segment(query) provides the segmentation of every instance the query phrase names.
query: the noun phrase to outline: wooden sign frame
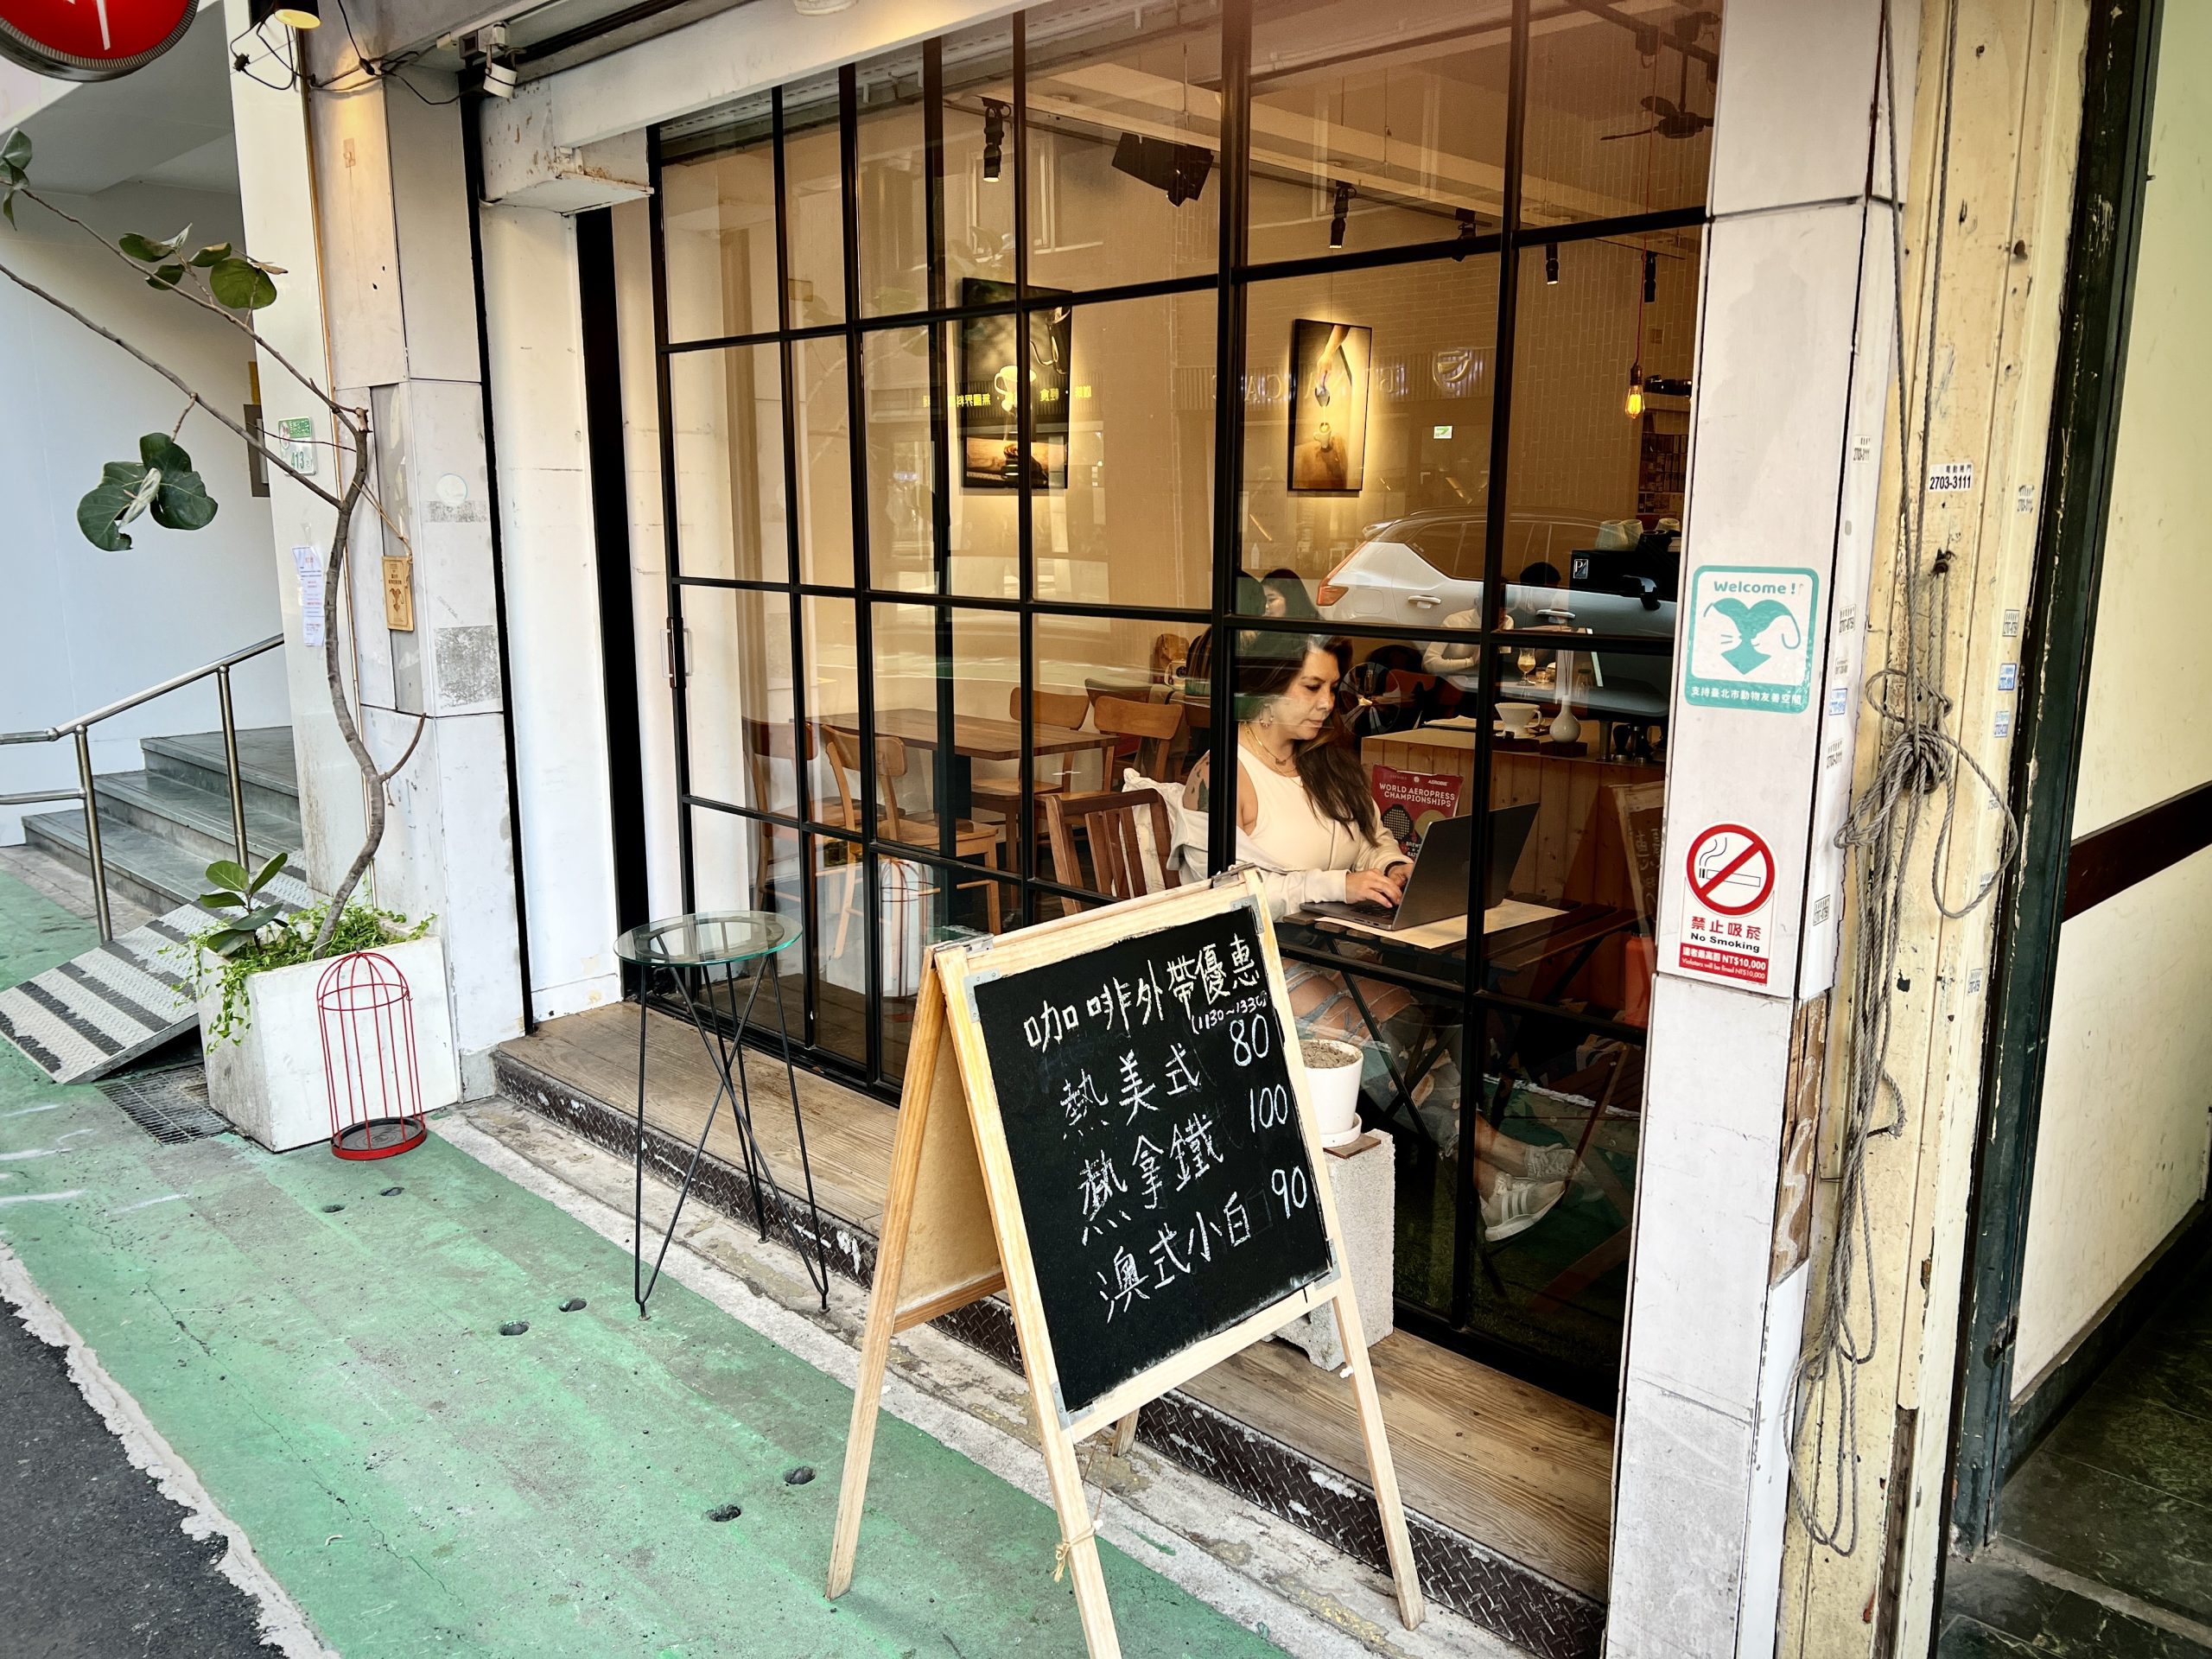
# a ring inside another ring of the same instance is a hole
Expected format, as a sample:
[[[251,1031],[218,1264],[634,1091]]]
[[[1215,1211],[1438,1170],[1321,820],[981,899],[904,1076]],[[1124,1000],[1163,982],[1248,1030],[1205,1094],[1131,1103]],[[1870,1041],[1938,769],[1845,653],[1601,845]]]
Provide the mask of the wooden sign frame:
[[[1402,1623],[1415,1629],[1426,1613],[1374,1379],[1345,1260],[1343,1237],[1297,1043],[1285,1044],[1300,1122],[1335,1271],[1223,1331],[1170,1356],[1070,1415],[1060,1412],[1057,1371],[990,1065],[966,988],[978,975],[1016,973],[1109,944],[1248,906],[1255,912],[1273,1007],[1287,1039],[1296,1030],[1263,889],[1255,873],[1213,887],[1175,889],[931,954],[918,1001],[851,1420],[826,1592],[835,1599],[852,1580],[882,1383],[893,1335],[1004,1290],[1012,1306],[1032,1408],[1090,1659],[1117,1659],[1120,1650],[1076,1451],[1079,1441],[1111,1426],[1117,1451],[1128,1449],[1141,1407],[1319,1306],[1335,1308]]]

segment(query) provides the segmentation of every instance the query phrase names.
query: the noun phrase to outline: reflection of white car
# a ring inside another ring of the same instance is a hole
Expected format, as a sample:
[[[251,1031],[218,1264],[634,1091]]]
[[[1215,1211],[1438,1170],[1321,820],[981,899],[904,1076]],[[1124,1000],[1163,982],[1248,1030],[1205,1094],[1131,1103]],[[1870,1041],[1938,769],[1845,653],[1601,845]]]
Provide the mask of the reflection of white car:
[[[1478,578],[1447,575],[1443,569],[1479,567],[1485,530],[1481,518],[1455,513],[1410,518],[1378,527],[1323,580],[1314,595],[1323,618],[1355,634],[1363,624],[1441,626],[1480,609],[1483,584]],[[1652,581],[1630,582],[1639,591],[1603,592],[1563,586],[1507,583],[1505,605],[1519,627],[1583,629],[1673,641],[1677,607]],[[1666,715],[1671,677],[1671,654],[1613,652],[1588,653],[1594,680],[1582,702],[1592,715],[1650,720]],[[1531,556],[1508,560],[1509,569],[1536,563],[1547,531],[1572,530],[1573,537],[1560,537],[1554,568],[1568,566],[1577,543],[1586,548],[1595,526],[1514,525]],[[1452,645],[1426,654],[1439,658],[1429,668],[1471,690],[1479,660],[1472,647]],[[1508,665],[1499,695],[1548,702],[1550,689],[1521,683],[1517,671]],[[1527,646],[1549,654],[1569,643],[1531,632]]]
[[[1359,544],[1319,584],[1314,599],[1324,619],[1354,630],[1363,622],[1440,626],[1447,617],[1479,607],[1482,586],[1479,578],[1447,575],[1444,571],[1480,566],[1482,521],[1456,517],[1398,521]],[[1672,640],[1675,636],[1676,604],[1649,583],[1643,593],[1618,593],[1513,582],[1506,586],[1506,607],[1524,625],[1530,621]],[[1562,548],[1553,564],[1556,569],[1569,563],[1569,550]],[[1530,562],[1508,560],[1509,569]]]

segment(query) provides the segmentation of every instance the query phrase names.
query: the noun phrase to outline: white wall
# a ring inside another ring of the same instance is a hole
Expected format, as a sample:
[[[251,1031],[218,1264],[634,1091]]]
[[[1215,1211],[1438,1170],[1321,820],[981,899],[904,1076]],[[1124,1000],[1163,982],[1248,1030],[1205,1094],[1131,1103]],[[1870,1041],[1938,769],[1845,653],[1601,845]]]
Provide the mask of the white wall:
[[[7,394],[0,399],[0,498],[10,505],[0,553],[0,729],[43,728],[277,632],[280,626],[267,502],[251,494],[244,445],[203,412],[194,412],[178,435],[220,506],[213,524],[194,534],[162,530],[147,518],[132,527],[130,550],[104,554],[83,539],[74,508],[108,461],[135,459],[140,435],[173,427],[185,400],[167,381],[13,284],[0,283],[0,359],[7,362]],[[0,231],[0,263],[64,296],[172,368],[235,418],[249,397],[245,336],[176,296],[151,291],[118,257],[29,202],[18,202],[19,232]],[[124,186],[62,204],[110,235],[133,230],[165,237],[190,224],[196,242],[239,237],[236,199],[195,191]],[[137,736],[216,728],[219,721],[212,685],[162,699],[96,728],[95,766],[101,771],[136,768]],[[73,780],[73,758],[67,744],[0,749],[0,792]],[[238,672],[238,715],[245,725],[285,724],[289,718],[280,665],[272,654]],[[0,811],[0,843],[21,840],[21,812]]]
[[[2202,554],[2202,388],[2212,372],[2212,340],[2202,317],[2202,273],[2212,260],[2212,105],[2195,95],[2189,73],[2212,55],[2212,9],[2170,5],[2164,14],[2150,164],[2074,822],[2076,839],[2212,779],[2212,664],[2201,627],[2212,600],[2212,565]],[[2212,1088],[2212,1026],[2202,1018],[2201,990],[2212,978],[2212,852],[2202,852],[2065,923],[2062,933],[2022,1289],[2015,1388],[2021,1393],[2094,1321],[2099,1312],[2205,1193]]]
[[[2063,929],[2023,1280],[2014,1387],[2024,1395],[2206,1192],[2209,1106],[2212,1106],[2212,1024],[2202,1019],[2202,992],[2212,974],[2212,850],[2204,851],[2069,920]]]
[[[493,416],[497,435],[510,678],[534,1012],[543,1020],[620,998],[621,986],[611,946],[616,931],[607,760],[581,334],[573,220],[528,207],[480,209]]]

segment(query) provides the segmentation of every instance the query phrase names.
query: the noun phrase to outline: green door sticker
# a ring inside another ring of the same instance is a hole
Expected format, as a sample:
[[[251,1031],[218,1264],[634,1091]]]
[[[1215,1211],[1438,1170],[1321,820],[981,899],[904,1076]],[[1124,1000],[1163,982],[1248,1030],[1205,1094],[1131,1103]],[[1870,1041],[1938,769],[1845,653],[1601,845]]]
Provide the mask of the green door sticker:
[[[1683,700],[1689,704],[1786,713],[1802,713],[1811,704],[1818,576],[1812,569],[1705,565],[1693,572],[1683,684]]]

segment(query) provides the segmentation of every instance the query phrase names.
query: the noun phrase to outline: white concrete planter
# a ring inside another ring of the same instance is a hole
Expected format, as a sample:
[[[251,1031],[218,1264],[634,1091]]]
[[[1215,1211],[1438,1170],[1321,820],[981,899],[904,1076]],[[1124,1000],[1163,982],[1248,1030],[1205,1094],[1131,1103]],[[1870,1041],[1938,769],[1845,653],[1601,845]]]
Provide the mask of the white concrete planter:
[[[207,1094],[213,1108],[242,1133],[271,1151],[281,1152],[331,1139],[331,1122],[315,997],[317,984],[334,957],[252,975],[246,982],[249,1021],[232,1039],[217,1042],[203,1034],[213,1030],[221,1007],[220,987],[211,976],[197,1000],[206,1052]],[[439,939],[426,938],[378,947],[406,981],[411,994],[422,1109],[426,1111],[455,1103],[460,1092],[443,955]]]

